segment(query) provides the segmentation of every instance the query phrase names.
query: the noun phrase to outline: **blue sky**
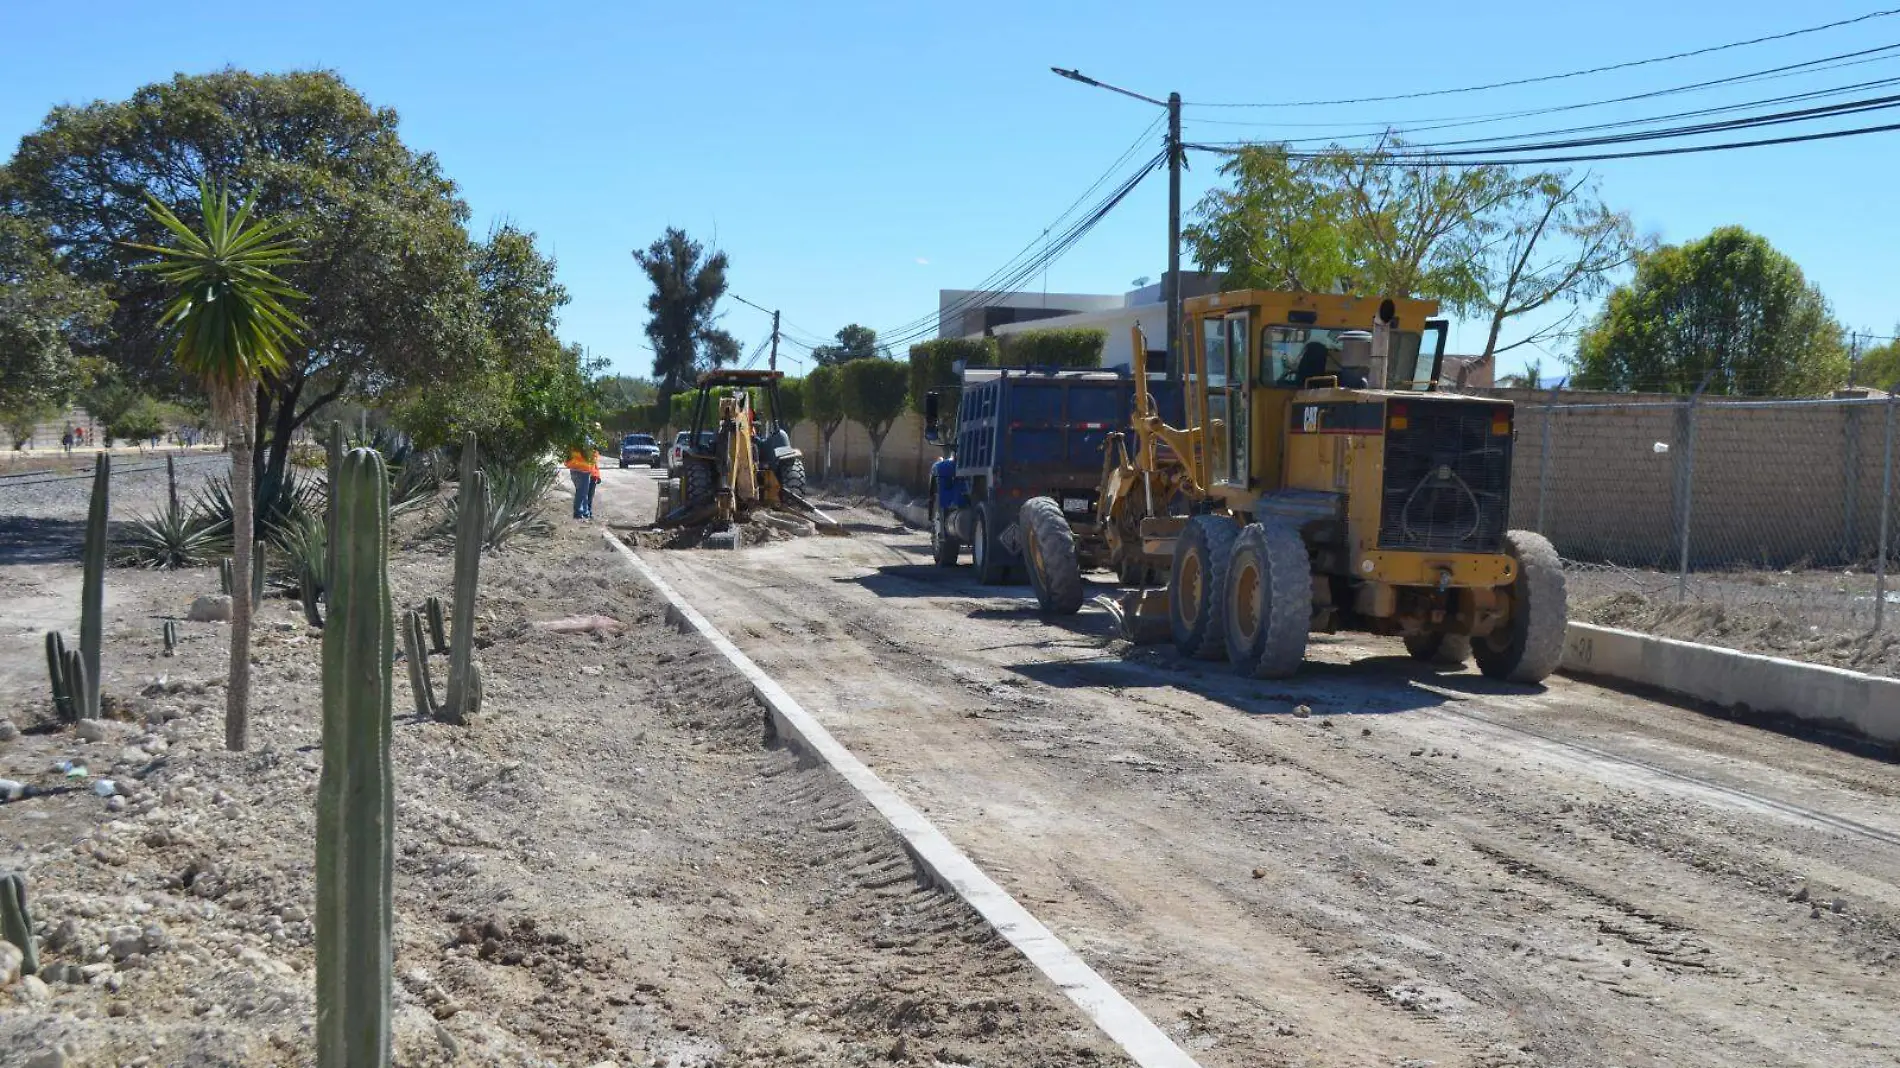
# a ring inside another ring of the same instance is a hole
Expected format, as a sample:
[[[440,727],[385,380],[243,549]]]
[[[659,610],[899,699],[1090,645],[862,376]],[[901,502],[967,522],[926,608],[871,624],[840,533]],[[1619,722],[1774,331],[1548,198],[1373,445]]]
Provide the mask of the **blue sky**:
[[[377,104],[398,109],[407,143],[437,153],[472,205],[477,229],[504,218],[537,232],[573,295],[560,331],[628,373],[645,373],[643,283],[629,252],[676,224],[730,252],[733,292],[784,312],[795,333],[823,338],[848,321],[885,329],[935,311],[937,289],[971,286],[1024,246],[1134,141],[1155,114],[1147,105],[1060,80],[1047,69],[1058,64],[1158,96],[1177,89],[1189,102],[1361,97],[1490,82],[1655,55],[1864,14],[1877,3],[1597,2],[1583,15],[1574,7],[1481,2],[1447,8],[1372,0],[1343,11],[1320,4],[1203,10],[1190,19],[1157,3],[496,4],[490,1],[303,5],[55,4],[0,0],[0,135],[9,145],[59,103],[122,98],[145,82],[232,65],[258,70],[331,67]],[[1733,222],[1763,233],[1802,265],[1849,327],[1894,333],[1900,133],[1747,151],[1595,164],[1606,199],[1654,236],[1677,242]],[[1900,16],[1809,36],[1682,61],[1502,91],[1317,110],[1187,109],[1189,139],[1305,135],[1337,128],[1563,105],[1719,77],[1900,41]],[[1165,250],[1165,183],[1155,177],[1046,276],[1049,291],[1121,292],[1135,277],[1159,275]],[[1900,75],[1900,53],[1876,64],[1475,129],[1465,137],[1602,122]],[[770,328],[764,316],[733,304],[725,322],[749,347]],[[1186,184],[1189,204],[1214,180],[1215,160],[1199,156]],[[1214,125],[1212,119],[1319,124],[1260,128]],[[1454,351],[1482,344],[1477,330],[1460,330]],[[1503,361],[1506,372],[1538,352],[1519,349]],[[1838,125],[1875,125],[1891,118],[1876,112]]]

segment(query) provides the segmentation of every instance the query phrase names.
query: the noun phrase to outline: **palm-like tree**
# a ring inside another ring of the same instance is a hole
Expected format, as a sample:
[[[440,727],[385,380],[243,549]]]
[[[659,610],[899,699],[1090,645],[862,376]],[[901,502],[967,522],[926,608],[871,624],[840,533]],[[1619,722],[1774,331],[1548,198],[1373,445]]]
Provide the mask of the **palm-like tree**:
[[[177,363],[205,387],[215,416],[233,427],[228,445],[232,456],[233,576],[231,655],[227,692],[226,745],[232,751],[246,749],[248,728],[251,604],[248,592],[254,524],[253,442],[257,383],[285,368],[285,349],[294,343],[303,324],[287,305],[305,297],[278,278],[274,270],[295,262],[295,244],[277,225],[251,219],[252,201],[233,211],[228,191],[200,184],[202,235],[153,198],[147,211],[173,235],[168,246],[134,245],[160,258],[143,266],[179,290],[166,307],[159,325],[175,334]]]

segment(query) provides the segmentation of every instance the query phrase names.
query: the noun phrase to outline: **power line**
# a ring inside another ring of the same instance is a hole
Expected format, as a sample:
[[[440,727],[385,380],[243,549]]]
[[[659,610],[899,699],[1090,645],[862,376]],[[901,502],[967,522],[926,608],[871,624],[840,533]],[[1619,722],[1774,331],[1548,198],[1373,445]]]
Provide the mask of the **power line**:
[[[1888,124],[1756,140],[1625,152],[1510,159],[1457,159],[1457,166],[1510,166],[1586,162],[1691,154],[1810,142],[1889,132],[1900,130],[1900,124]],[[1427,155],[1392,155],[1366,159],[1367,164],[1379,166],[1413,166],[1436,161],[1438,157]],[[1235,154],[1243,149],[1239,147],[1189,143],[1184,147],[1224,154]],[[1317,158],[1318,153],[1294,153],[1295,158]]]
[[[1885,9],[1871,12],[1850,18],[1759,37],[1659,56],[1558,73],[1462,87],[1355,98],[1261,103],[1233,102],[1197,102],[1187,106],[1211,108],[1282,108],[1331,106],[1417,99],[1469,93],[1550,82],[1672,61],[1802,36],[1900,14],[1900,9]]]
[[[997,281],[1009,272],[1055,229],[1071,219],[1082,204],[1108,181],[1140,148],[1165,120],[1165,116],[1149,124],[1121,154],[1104,170],[1102,174],[1059,215],[1042,229],[1040,233],[995,271],[977,283],[972,295],[998,292]],[[889,329],[877,331],[881,337],[916,330],[928,323],[933,323],[953,308],[945,306],[936,313],[923,316]],[[966,300],[953,303],[957,310],[964,310],[969,305]]]

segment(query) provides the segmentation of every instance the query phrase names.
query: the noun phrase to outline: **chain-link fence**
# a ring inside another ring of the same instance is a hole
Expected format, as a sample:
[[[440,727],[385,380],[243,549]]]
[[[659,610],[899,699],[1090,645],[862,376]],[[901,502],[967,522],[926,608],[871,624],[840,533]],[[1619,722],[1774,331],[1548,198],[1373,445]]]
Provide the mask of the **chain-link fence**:
[[[1779,652],[1801,643],[1846,645],[1882,631],[1900,636],[1900,595],[1887,572],[1900,553],[1900,515],[1895,502],[1896,410],[1893,399],[1735,401],[1705,398],[1608,403],[1519,404],[1511,526],[1541,531],[1555,543],[1570,572],[1571,600],[1585,618],[1655,629],[1719,643]]]

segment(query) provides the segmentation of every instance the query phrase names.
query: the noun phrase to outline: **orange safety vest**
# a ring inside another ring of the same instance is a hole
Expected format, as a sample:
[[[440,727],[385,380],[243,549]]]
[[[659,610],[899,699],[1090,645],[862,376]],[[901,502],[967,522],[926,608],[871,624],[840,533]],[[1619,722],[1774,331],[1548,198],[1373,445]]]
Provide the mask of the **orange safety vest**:
[[[586,472],[599,477],[600,471],[597,460],[598,454],[590,450],[586,452],[573,450],[565,465],[567,469]]]

